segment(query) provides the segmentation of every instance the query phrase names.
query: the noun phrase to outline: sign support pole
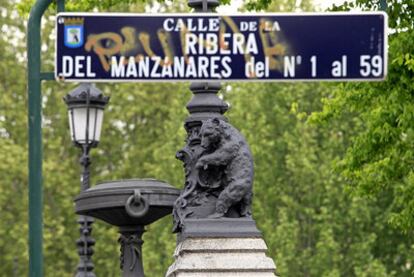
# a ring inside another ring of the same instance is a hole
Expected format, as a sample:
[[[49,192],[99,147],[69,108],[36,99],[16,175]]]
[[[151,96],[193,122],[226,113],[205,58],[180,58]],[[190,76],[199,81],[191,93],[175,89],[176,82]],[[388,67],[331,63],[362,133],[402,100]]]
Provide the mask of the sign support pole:
[[[386,12],[387,8],[387,0],[380,0],[380,10]]]
[[[42,118],[41,111],[42,107],[41,102],[42,98],[41,89],[41,80],[50,80],[51,73],[41,73],[41,20],[43,15],[52,2],[52,0],[38,0],[31,9],[28,22],[27,33],[28,74],[28,83],[27,87],[28,99],[28,149],[29,153],[28,162],[29,178],[28,182],[29,190],[28,196],[29,200],[29,206],[28,210],[29,216],[29,277],[43,277],[43,215],[42,210],[43,206],[42,173],[42,137],[41,126]],[[64,11],[64,0],[57,0],[58,11]]]

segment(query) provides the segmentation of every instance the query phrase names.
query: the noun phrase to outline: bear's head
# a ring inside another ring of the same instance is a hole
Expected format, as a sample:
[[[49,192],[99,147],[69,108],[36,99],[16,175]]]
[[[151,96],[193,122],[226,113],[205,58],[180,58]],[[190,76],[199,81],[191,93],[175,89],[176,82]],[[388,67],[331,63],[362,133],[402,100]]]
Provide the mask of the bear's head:
[[[202,147],[206,149],[211,150],[217,149],[223,136],[223,132],[224,130],[222,125],[219,119],[217,118],[213,118],[215,119],[210,119],[203,121],[203,123],[200,129],[201,145]]]

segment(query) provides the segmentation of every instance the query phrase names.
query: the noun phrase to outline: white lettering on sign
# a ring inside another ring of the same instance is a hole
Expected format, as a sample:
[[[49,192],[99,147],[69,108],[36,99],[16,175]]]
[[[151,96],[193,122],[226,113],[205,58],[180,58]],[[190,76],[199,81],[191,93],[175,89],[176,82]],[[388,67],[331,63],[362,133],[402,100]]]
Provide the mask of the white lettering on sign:
[[[85,57],[83,56],[75,56],[75,62],[74,66],[75,68],[75,72],[74,76],[77,77],[85,77],[85,73],[82,71],[83,67],[83,62],[85,59]]]
[[[260,61],[256,62],[254,57],[251,57],[249,61],[246,63],[245,68],[245,76],[249,78],[258,78],[269,77],[269,59],[270,58],[266,57],[264,62]]]
[[[383,61],[381,56],[377,55],[373,56],[367,55],[364,55],[360,56],[360,72],[361,76],[366,77],[372,76],[377,77],[381,76],[383,72]]]
[[[200,34],[187,33],[185,36],[185,40],[184,55],[201,55],[206,54],[213,55],[218,54],[225,55],[234,54],[232,55],[243,54],[258,54],[259,52],[257,42],[254,33],[249,33],[246,38],[245,34],[239,33],[224,33],[220,38],[218,34],[212,33],[198,33]],[[231,42],[232,48],[232,52],[228,47]]]
[[[128,59],[124,56],[119,57],[113,56],[111,60],[111,70],[110,68],[111,77],[118,78],[203,78],[214,78],[218,79],[230,77],[232,73],[231,63],[232,61],[230,57],[211,56],[189,57],[186,60],[184,57],[174,56],[172,61],[167,56],[164,60],[158,56],[155,56],[151,58],[147,57],[142,58],[137,62],[135,57],[131,56]],[[255,65],[255,69],[262,75],[264,65]]]
[[[112,56],[111,63],[111,76],[114,77],[120,77],[125,76],[125,67],[123,66],[125,62],[125,57],[123,56],[120,57],[119,62],[118,64],[117,59],[115,56]]]
[[[230,55],[231,53],[231,51],[229,47],[229,39],[231,36],[231,34],[229,33],[223,33],[222,35],[221,33],[220,39],[221,49],[221,53],[224,55]]]
[[[156,57],[152,57],[151,59],[154,63],[154,64],[151,71],[151,77],[156,77],[154,78],[161,77],[161,75],[162,74],[158,73],[158,69],[160,66],[161,58],[158,56],[154,56]]]
[[[73,72],[73,60],[71,56],[63,56],[62,59],[62,74],[61,72],[62,77],[68,77],[72,76]]]
[[[163,27],[165,31],[170,32],[174,31],[177,32],[185,31],[192,32],[214,32],[219,31],[220,25],[220,18],[184,18],[186,19],[178,18],[179,19],[173,18],[166,18],[163,23]]]
[[[278,21],[263,21],[261,27],[264,32],[269,32],[280,31],[281,29],[279,24]]]
[[[92,71],[92,60],[90,56],[62,56],[62,71],[60,75],[60,76],[65,77],[89,77],[91,78],[96,77],[96,73]]]
[[[230,66],[231,62],[232,61],[230,57],[223,57],[221,61],[222,61],[223,70],[221,72],[222,77],[227,78],[231,76],[232,72],[232,70]]]
[[[314,54],[310,59],[311,65],[311,75],[312,77],[316,77],[317,75],[317,58]]]
[[[284,59],[284,69],[283,73],[284,77],[288,77],[292,78],[295,77],[296,73],[296,65],[300,65],[302,62],[302,57],[298,55],[299,56],[285,56]]]
[[[135,59],[134,57],[130,57],[128,63],[126,73],[126,77],[133,77],[137,76],[137,71],[136,66],[132,65],[135,63]]]
[[[347,75],[347,56],[343,55],[341,59],[342,60],[337,60],[332,63],[332,70],[331,72],[332,76],[337,77],[346,77]]]
[[[253,21],[247,22],[243,21],[241,22],[240,23],[240,31],[253,31],[251,32],[257,31],[257,21]]]

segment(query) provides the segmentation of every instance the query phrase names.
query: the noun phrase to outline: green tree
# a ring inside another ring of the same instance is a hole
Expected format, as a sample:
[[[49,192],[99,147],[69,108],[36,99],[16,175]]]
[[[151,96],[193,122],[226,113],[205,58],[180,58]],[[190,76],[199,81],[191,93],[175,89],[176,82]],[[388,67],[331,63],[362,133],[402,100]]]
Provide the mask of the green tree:
[[[333,85],[309,84],[254,84],[247,88],[234,85],[224,95],[235,107],[229,113],[229,118],[246,136],[251,145],[255,160],[256,175],[254,187],[254,216],[261,229],[268,244],[270,254],[278,265],[278,273],[282,276],[411,276],[410,269],[405,266],[411,262],[413,242],[386,224],[383,209],[387,207],[380,201],[368,201],[358,196],[350,195],[346,190],[344,179],[333,171],[333,164],[344,152],[351,142],[344,132],[354,124],[345,120],[332,125],[320,126],[309,123],[309,116],[323,108],[320,99],[329,94]],[[392,243],[399,247],[391,247]]]
[[[389,40],[389,57],[388,76],[385,82],[367,83],[348,83],[335,87],[330,95],[324,99],[324,111],[314,117],[316,121],[323,121],[330,122],[347,118],[357,122],[358,128],[349,132],[352,143],[347,150],[346,156],[338,164],[338,168],[356,194],[368,197],[381,199],[384,195],[388,195],[388,205],[385,210],[389,222],[394,226],[408,233],[412,233],[414,226],[414,205],[413,158],[413,125],[414,109],[413,102],[414,88],[412,81],[414,74],[414,44],[413,35],[414,7],[412,1],[389,1],[388,7],[390,31]],[[356,1],[356,3],[348,3],[334,9],[346,9],[357,6],[365,9],[378,8],[378,3],[374,1]]]
[[[378,167],[373,176],[361,171],[360,176],[369,180],[376,188],[375,178],[392,178],[383,180],[394,180],[408,172],[411,159],[409,155],[411,114],[412,41],[407,24],[392,27],[397,30],[390,39],[391,67],[388,81],[384,83],[348,84],[225,84],[221,94],[233,107],[227,114],[231,122],[246,136],[254,154],[256,174],[254,189],[254,216],[269,247],[269,255],[274,258],[281,276],[356,276],[360,277],[397,276],[411,276],[414,253],[412,236],[399,232],[387,223],[398,206],[405,207],[406,203],[402,196],[410,186],[400,182],[402,191],[382,187],[372,190],[354,176],[361,161],[372,163],[382,153],[391,157],[392,148],[399,149],[390,161],[393,167]],[[99,180],[151,177],[165,180],[178,187],[182,187],[184,177],[181,162],[174,160],[175,152],[184,145],[185,132],[182,125],[187,113],[184,107],[191,96],[187,84],[158,83],[150,84],[105,84],[98,86],[112,98],[105,115],[102,140],[98,148],[92,151],[92,183],[96,184]],[[0,276],[27,276],[27,134],[26,103],[24,26],[19,17],[15,0],[2,0],[0,26],[7,31],[0,34],[0,69],[0,108],[0,209]],[[61,98],[74,86],[46,81],[43,85],[44,199],[45,276],[72,276],[78,259],[74,241],[79,237],[72,200],[79,192],[79,178],[80,168],[77,164],[80,151],[71,145],[67,120],[67,109]],[[167,217],[149,227],[144,237],[144,264],[148,276],[162,276],[171,262],[176,238],[171,232],[171,218]],[[97,220],[94,226],[94,236],[97,241],[94,258],[97,276],[119,276],[117,229]],[[96,8],[101,11],[142,11],[156,1],[82,1],[68,1],[69,10],[84,10]],[[44,70],[53,71],[53,37],[49,36],[54,24],[51,10],[45,20],[43,55]],[[273,1],[269,9],[273,11],[311,10],[310,1],[302,1],[298,8],[295,1]],[[185,5],[177,3],[160,6],[161,11],[188,10]],[[391,123],[396,117],[405,127],[401,141],[396,139],[400,134]],[[408,6],[396,8],[397,4],[409,5],[411,2],[395,1],[389,8],[396,16]],[[32,1],[21,0],[19,10],[27,12]],[[366,193],[348,193],[349,184],[363,192],[368,191],[372,197],[366,198]],[[390,129],[389,138],[381,133]],[[334,170],[335,163],[344,174]],[[380,123],[385,119],[391,127]],[[377,140],[383,144],[368,144]],[[250,8],[264,9],[264,5]],[[395,22],[411,22],[403,19]]]

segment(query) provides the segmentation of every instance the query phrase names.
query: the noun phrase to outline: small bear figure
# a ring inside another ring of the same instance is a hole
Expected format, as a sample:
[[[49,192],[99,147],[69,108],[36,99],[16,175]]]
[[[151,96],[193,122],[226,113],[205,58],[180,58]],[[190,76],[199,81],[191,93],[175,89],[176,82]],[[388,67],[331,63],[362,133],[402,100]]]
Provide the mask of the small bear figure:
[[[196,164],[196,169],[207,169],[210,165],[222,168],[224,172],[223,189],[220,193],[217,200],[215,213],[209,216],[211,218],[219,218],[224,216],[228,211],[230,207],[238,205],[240,208],[239,212],[241,216],[251,216],[252,187],[254,172],[252,155],[248,146],[243,136],[233,126],[226,122],[217,118],[204,120],[200,129],[201,145],[204,149],[203,155],[198,160]]]

